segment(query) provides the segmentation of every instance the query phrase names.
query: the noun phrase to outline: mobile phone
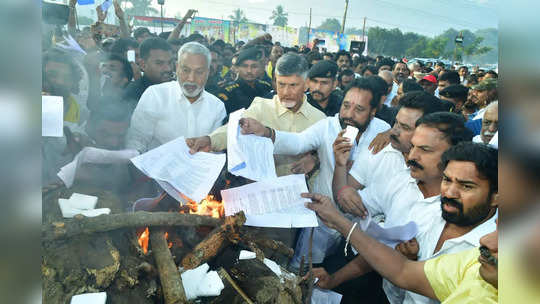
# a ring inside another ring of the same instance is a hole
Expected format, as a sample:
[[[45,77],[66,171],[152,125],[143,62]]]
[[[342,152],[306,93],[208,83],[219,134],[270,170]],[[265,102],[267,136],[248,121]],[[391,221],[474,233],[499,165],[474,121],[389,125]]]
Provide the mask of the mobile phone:
[[[133,50],[128,50],[127,53],[127,58],[129,62],[135,62],[135,51]]]

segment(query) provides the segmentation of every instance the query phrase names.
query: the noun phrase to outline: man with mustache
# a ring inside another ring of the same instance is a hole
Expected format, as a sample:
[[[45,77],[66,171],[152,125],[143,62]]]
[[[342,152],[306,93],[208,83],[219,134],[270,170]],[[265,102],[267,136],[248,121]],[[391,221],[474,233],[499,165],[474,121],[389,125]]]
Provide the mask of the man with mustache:
[[[482,125],[481,129],[480,134],[474,137],[473,140],[475,142],[489,144],[491,140],[498,131],[498,102],[496,101],[489,104],[486,108],[486,110],[483,115],[482,121]]]
[[[308,64],[305,58],[297,54],[289,53],[280,57],[276,63],[275,74],[277,95],[270,99],[256,97],[249,108],[244,112],[243,116],[255,119],[276,130],[291,132],[302,132],[319,121],[325,119],[325,115],[310,104],[304,92],[307,86],[306,81],[308,70]],[[315,170],[318,161],[311,151],[298,155],[292,155],[278,154],[274,155],[277,176],[293,174],[308,174]],[[220,151],[227,148],[227,124],[217,129],[208,136],[187,139],[186,141],[192,154],[199,151]],[[272,238],[284,242],[288,247],[293,247],[297,229],[265,228],[265,231],[276,231]]]
[[[263,57],[262,50],[257,47],[251,47],[241,51],[235,64],[236,70],[238,73],[238,78],[234,81],[223,86],[216,96],[224,102],[227,114],[242,108],[248,109],[255,97],[262,97],[272,90],[272,86],[269,82],[258,79],[260,75],[265,71],[261,61]]]
[[[444,112],[435,112],[416,119],[414,132],[410,138],[410,142],[406,140],[410,134],[411,130],[403,130],[414,120],[414,116],[405,119],[406,112],[400,110],[392,133],[392,147],[399,151],[409,151],[404,154],[408,169],[401,163],[393,161],[395,168],[389,172],[380,171],[382,167],[367,164],[368,174],[365,168],[359,168],[351,169],[352,175],[357,177],[356,187],[361,187],[360,181],[367,183],[366,187],[355,194],[349,192],[345,198],[342,193],[351,186],[341,187],[335,195],[338,199],[338,203],[344,212],[350,213],[349,218],[353,218],[353,215],[359,216],[384,217],[384,226],[389,227],[402,225],[409,222],[404,215],[408,214],[413,205],[421,202],[426,205],[438,203],[442,173],[438,165],[444,152],[449,148],[461,142],[466,141],[470,142],[472,138],[472,132],[464,126],[465,120],[461,115]],[[335,275],[339,278],[338,283],[368,272],[369,269],[361,258],[356,258]],[[336,169],[340,170],[340,176],[344,177],[343,160],[348,150],[346,142],[340,142],[336,147]],[[385,286],[385,291],[391,303],[398,303],[402,296],[390,288]],[[412,96],[417,98],[423,94],[429,94],[424,92],[420,93],[414,92]],[[355,166],[362,166],[363,162],[359,159],[355,162]],[[342,179],[341,184],[346,185]],[[390,157],[386,155],[378,157]],[[327,274],[321,271],[323,276]],[[413,112],[408,115],[416,114]]]
[[[211,57],[209,50],[204,46],[196,42],[190,42],[183,45],[179,51],[177,71],[178,81],[171,81],[149,87],[143,94],[133,114],[127,137],[127,148],[136,150],[143,153],[176,138],[183,136],[187,138],[199,136],[209,133],[221,126],[226,115],[225,108],[223,104],[218,98],[204,90],[209,72]]]
[[[355,79],[351,84],[346,92],[339,113],[318,122],[300,133],[283,132],[266,127],[256,120],[248,118],[243,119],[241,123],[244,134],[254,134],[271,138],[274,142],[274,154],[298,155],[309,151],[316,150],[320,161],[320,173],[313,177],[313,186],[311,190],[318,193],[323,193],[328,196],[332,196],[332,179],[334,168],[334,158],[332,145],[338,133],[348,126],[356,127],[359,131],[354,141],[354,150],[359,151],[366,149],[371,141],[378,133],[388,130],[389,126],[386,122],[374,117],[381,98],[379,89],[366,79]],[[331,239],[335,239],[336,232],[322,224],[314,230],[312,255],[314,263],[320,263],[331,249],[328,245],[332,245]],[[291,264],[292,268],[299,267],[302,256],[307,257],[309,246],[309,233],[311,229],[302,229]],[[357,154],[353,152],[350,157],[354,158]]]
[[[408,170],[405,161],[412,146],[411,139],[414,133],[416,121],[426,115],[441,111],[442,107],[435,97],[424,91],[406,93],[400,101],[399,108],[394,125],[390,131],[390,144],[375,155],[368,150],[361,151],[349,171],[346,167],[352,145],[348,141],[341,132],[335,141],[333,146],[336,163],[333,179],[333,191],[334,199],[344,211],[358,216],[367,215],[367,211],[361,202],[361,198],[357,191],[366,187],[373,183],[378,184],[384,184],[388,182],[388,178],[394,176],[404,170]]]
[[[480,248],[474,248],[451,254],[443,254],[426,261],[413,261],[369,236],[359,229],[356,229],[352,222],[339,213],[329,198],[319,194],[305,193],[303,197],[312,199],[313,203],[307,204],[308,208],[314,210],[322,221],[340,231],[341,235],[348,235],[352,246],[357,249],[360,256],[382,276],[401,288],[419,294],[446,304],[455,303],[498,303],[498,256],[497,231],[485,235],[479,240]],[[479,176],[473,178],[482,184],[476,192],[483,192],[482,195],[487,196],[488,181]],[[451,183],[461,183],[460,179]],[[448,239],[448,244],[453,239]]]
[[[308,73],[308,82],[309,92],[306,94],[308,102],[313,106],[324,113],[328,116],[333,116],[338,113],[341,105],[342,98],[335,91],[337,84],[336,76],[338,71],[338,65],[332,61],[323,60],[312,66]]]
[[[173,60],[172,47],[168,42],[161,38],[156,37],[154,38],[149,38],[144,40],[140,46],[141,69],[144,73],[142,77],[135,81],[129,84],[124,93],[124,99],[134,108],[135,108],[144,92],[149,86],[171,81],[173,80]]]

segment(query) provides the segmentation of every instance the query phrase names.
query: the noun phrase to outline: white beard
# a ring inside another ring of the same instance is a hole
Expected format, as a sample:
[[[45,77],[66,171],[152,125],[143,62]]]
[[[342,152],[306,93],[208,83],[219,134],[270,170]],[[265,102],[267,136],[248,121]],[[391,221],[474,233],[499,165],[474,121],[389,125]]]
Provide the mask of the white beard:
[[[192,98],[197,97],[201,92],[205,88],[194,83],[183,83],[180,85],[183,93],[186,97]],[[184,85],[187,85],[185,84],[192,85],[196,85],[197,87],[194,91],[190,92],[185,89]]]
[[[295,107],[297,103],[296,101],[286,100],[281,100],[280,98],[280,101],[281,105],[285,107],[286,108],[290,109]]]

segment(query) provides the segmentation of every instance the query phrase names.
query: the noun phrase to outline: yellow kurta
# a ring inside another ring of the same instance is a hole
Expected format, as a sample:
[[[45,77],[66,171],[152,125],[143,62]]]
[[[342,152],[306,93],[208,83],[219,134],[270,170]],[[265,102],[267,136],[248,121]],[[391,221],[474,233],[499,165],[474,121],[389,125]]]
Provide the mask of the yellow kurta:
[[[435,294],[439,301],[444,304],[457,303],[461,304],[472,303],[478,304],[485,303],[498,303],[498,290],[482,278],[479,273],[480,263],[478,262],[479,252],[478,247],[458,253],[443,255],[425,262],[424,269],[427,278],[433,289]]]
[[[74,97],[70,95],[64,102],[70,103],[69,104],[68,110],[64,116],[64,121],[70,122],[73,123],[78,123],[80,119],[80,111],[79,106],[77,102]]]
[[[255,98],[249,108],[245,111],[243,116],[256,119],[264,125],[277,130],[297,133],[302,131],[319,121],[326,118],[324,114],[309,104],[305,95],[303,103],[299,110],[295,113],[282,106],[277,95],[272,99],[266,99],[259,97]],[[301,158],[301,156],[275,155],[276,173],[280,176],[291,174],[290,165]],[[226,149],[227,141],[227,125],[224,125],[213,132],[210,136],[213,150],[218,151]]]

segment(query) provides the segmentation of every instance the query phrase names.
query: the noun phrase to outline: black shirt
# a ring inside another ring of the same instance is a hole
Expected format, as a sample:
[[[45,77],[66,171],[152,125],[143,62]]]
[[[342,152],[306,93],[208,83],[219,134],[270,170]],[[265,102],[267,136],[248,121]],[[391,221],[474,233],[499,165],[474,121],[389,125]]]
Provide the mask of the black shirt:
[[[395,107],[388,107],[387,105],[383,104],[381,110],[377,111],[375,115],[375,117],[380,119],[388,123],[391,127],[393,126],[395,122],[395,118],[397,114],[397,108]]]
[[[216,96],[220,91],[219,82],[223,81],[218,72],[214,75],[209,77],[207,82],[205,86],[205,90],[210,93]]]
[[[154,84],[149,79],[143,76],[141,78],[135,81],[130,83],[124,91],[123,99],[135,108],[139,102],[140,98],[146,89],[150,86]]]
[[[219,93],[216,96],[224,102],[227,114],[228,114],[242,108],[248,109],[255,97],[262,97],[272,90],[271,84],[262,80],[255,80],[253,87],[243,80],[239,78],[238,80],[231,82],[220,87]]]
[[[327,116],[333,116],[340,111],[340,109],[343,98],[342,94],[337,90],[335,90],[329,95],[328,99],[328,103],[325,109],[323,109],[319,103],[313,99],[312,94],[311,96],[310,92],[306,92],[307,97],[307,101],[313,106],[322,112]]]

